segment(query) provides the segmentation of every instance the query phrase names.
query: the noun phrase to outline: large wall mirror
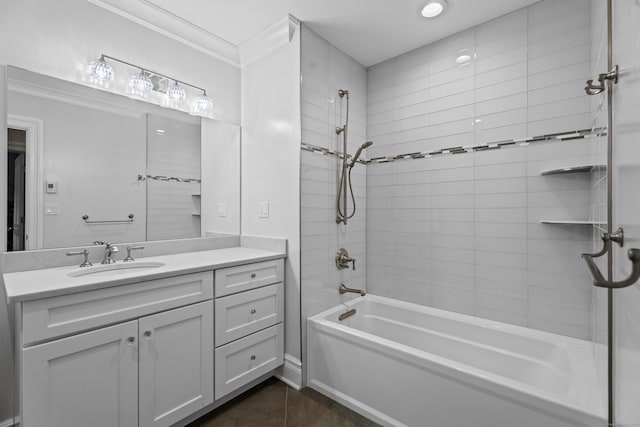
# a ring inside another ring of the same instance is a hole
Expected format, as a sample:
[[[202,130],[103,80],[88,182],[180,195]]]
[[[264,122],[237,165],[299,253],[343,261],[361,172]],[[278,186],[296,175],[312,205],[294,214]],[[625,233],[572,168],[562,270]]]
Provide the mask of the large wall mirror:
[[[240,151],[240,131],[238,126],[198,117],[105,91],[65,81],[14,67],[8,67],[8,144],[7,251],[90,245],[93,241],[128,242],[190,238],[219,233],[239,233]]]

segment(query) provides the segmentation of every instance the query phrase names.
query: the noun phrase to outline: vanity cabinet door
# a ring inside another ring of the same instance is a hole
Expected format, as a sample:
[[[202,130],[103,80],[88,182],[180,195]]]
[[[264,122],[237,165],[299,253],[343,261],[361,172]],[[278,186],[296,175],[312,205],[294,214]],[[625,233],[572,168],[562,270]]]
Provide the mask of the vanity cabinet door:
[[[155,426],[170,426],[207,405],[213,402],[213,359],[214,355],[213,332],[213,300],[204,302],[145,317],[139,319],[140,348],[139,357],[139,371],[140,427]]]
[[[136,427],[138,422],[138,354],[137,349],[138,321],[124,323],[22,349],[22,427]]]

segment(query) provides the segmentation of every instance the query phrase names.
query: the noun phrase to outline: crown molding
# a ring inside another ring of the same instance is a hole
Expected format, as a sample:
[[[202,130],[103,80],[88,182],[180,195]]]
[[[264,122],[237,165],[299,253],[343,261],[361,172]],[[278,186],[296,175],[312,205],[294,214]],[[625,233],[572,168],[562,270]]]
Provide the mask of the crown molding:
[[[237,46],[196,25],[148,0],[87,0],[93,4],[114,13],[204,53],[240,68],[240,54]]]
[[[250,39],[246,42],[239,46],[240,59],[243,67],[261,58],[281,46],[290,42],[293,38],[297,29],[300,27],[300,21],[292,15],[288,15],[286,18],[273,25]]]

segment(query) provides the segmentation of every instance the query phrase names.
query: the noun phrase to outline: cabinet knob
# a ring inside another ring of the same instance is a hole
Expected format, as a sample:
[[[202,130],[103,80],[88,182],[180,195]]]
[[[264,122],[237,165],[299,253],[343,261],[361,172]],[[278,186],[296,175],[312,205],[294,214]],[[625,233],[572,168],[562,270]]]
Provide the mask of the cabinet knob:
[[[135,344],[135,337],[128,337],[126,341],[127,343],[127,345],[132,346]]]
[[[255,279],[256,278],[256,274],[254,273],[252,273],[250,277],[252,278],[250,279]]]
[[[251,314],[255,314],[256,313],[256,309],[252,309],[250,312]]]
[[[151,336],[151,331],[145,331],[143,335],[145,339],[149,340]]]
[[[253,354],[250,358],[251,360],[255,360],[256,358],[255,354],[254,356]]]

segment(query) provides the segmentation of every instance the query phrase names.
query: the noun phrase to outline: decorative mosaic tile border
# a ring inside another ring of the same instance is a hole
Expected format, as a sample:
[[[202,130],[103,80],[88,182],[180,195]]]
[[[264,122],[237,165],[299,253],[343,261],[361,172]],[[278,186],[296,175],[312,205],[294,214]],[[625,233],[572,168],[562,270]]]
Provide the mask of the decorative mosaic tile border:
[[[472,146],[465,146],[449,147],[427,152],[418,152],[402,154],[391,156],[377,157],[364,160],[358,160],[358,162],[363,164],[392,162],[398,160],[429,158],[442,155],[470,153],[475,152],[499,149],[518,146],[526,146],[533,143],[561,141],[592,138],[606,136],[606,128],[594,128],[590,129],[559,133],[516,139],[499,141],[495,142]],[[341,152],[309,144],[303,142],[301,145],[302,150],[340,158],[343,156]],[[348,154],[348,158],[353,157]]]
[[[171,177],[156,175],[147,175],[146,178],[155,180],[164,181],[171,181],[189,183],[201,183],[200,179],[187,178]]]

